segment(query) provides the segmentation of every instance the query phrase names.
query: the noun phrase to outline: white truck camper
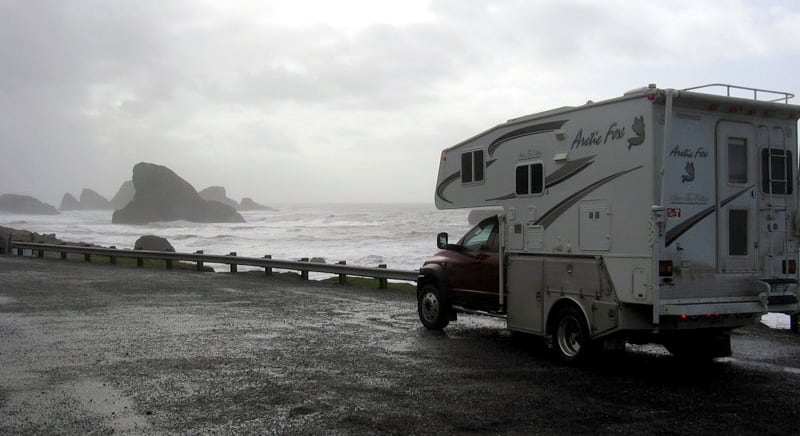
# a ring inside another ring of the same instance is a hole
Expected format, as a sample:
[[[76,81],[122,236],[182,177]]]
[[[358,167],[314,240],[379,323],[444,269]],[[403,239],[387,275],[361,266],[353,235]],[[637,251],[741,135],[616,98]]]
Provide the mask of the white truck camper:
[[[798,297],[798,121],[800,106],[789,104],[793,94],[716,83],[683,90],[661,89],[651,85],[609,100],[558,109],[510,120],[442,151],[434,202],[439,209],[492,207],[498,210],[455,244],[448,243],[446,234],[439,234],[438,246],[442,250],[421,268],[418,286],[418,313],[425,327],[442,329],[461,312],[489,314],[506,318],[508,329],[545,336],[547,345],[564,361],[580,361],[597,349],[624,349],[625,343],[662,343],[674,355],[703,359],[730,355],[730,330],[757,322],[765,312],[798,313]]]

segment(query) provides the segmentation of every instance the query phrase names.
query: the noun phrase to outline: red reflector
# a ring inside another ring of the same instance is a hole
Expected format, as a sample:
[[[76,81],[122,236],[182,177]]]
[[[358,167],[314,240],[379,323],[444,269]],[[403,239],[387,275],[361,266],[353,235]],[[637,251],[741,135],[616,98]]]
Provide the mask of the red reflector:
[[[668,277],[673,275],[673,265],[672,261],[659,261],[659,276],[662,277]]]
[[[682,320],[686,320],[688,318],[686,314],[682,314],[681,317]]]
[[[648,94],[647,96],[648,100],[653,101],[654,101],[655,97],[655,94]]]
[[[792,259],[787,259],[789,260],[783,260],[782,265],[783,274],[795,274],[797,271],[797,264],[796,260]]]

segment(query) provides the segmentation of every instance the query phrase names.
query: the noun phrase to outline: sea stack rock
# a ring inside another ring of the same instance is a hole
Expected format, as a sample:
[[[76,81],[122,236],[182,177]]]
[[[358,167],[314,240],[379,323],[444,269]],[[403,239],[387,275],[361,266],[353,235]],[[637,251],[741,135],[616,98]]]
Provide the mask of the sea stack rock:
[[[237,209],[239,205],[236,201],[228,197],[227,197],[225,188],[221,186],[212,186],[199,191],[198,193],[200,197],[207,201],[216,201],[229,206],[235,209]]]
[[[65,193],[59,206],[59,210],[66,211],[78,210],[82,207],[79,202],[73,195],[69,193]]]
[[[150,222],[183,220],[206,223],[217,222],[228,222],[239,223],[244,222],[244,218],[231,207],[218,202],[203,200],[192,186],[167,167],[142,162],[133,167],[133,181],[135,192],[133,200],[122,209],[115,211],[112,217],[112,223],[125,224],[145,224]]]
[[[108,200],[96,192],[88,188],[84,188],[81,193],[80,198],[80,205],[82,209],[87,210],[108,210],[112,209],[111,204]]]
[[[273,208],[268,206],[262,205],[256,202],[252,198],[246,197],[242,199],[242,200],[238,210],[242,211],[261,210],[268,211],[272,211],[277,210]]]
[[[53,215],[59,214],[58,210],[54,207],[29,196],[12,194],[4,194],[0,196],[0,211],[13,213],[24,214]]]
[[[129,204],[133,199],[136,191],[132,180],[128,180],[123,183],[116,194],[111,200],[111,205],[114,210],[118,210],[123,208]]]
[[[166,238],[153,235],[144,235],[135,242],[134,250],[138,250],[175,252],[174,248]]]

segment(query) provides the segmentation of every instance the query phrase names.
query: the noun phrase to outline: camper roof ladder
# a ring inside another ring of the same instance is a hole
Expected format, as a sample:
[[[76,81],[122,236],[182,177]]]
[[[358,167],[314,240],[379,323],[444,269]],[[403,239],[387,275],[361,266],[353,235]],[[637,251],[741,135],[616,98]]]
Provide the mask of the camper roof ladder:
[[[767,90],[722,83],[714,83],[682,89],[685,91],[694,91],[712,88],[725,88],[725,95],[728,97],[732,97],[731,92],[732,90],[752,92],[752,99],[758,101],[758,100],[770,102],[782,102],[788,104],[788,100],[794,98],[794,94],[788,92]]]
[[[759,129],[763,127],[766,134],[766,156],[767,178],[766,182],[768,201],[767,208],[761,209],[768,212],[768,221],[774,219],[779,212],[784,212],[783,235],[781,242],[783,255],[788,253],[790,223],[787,204],[784,203],[780,208],[775,201],[775,185],[783,186],[783,190],[779,194],[788,194],[790,180],[787,168],[792,165],[789,161],[787,143],[783,130],[778,127],[774,129],[779,131],[782,144],[781,148],[773,147],[772,135],[770,129],[766,126],[761,125]],[[769,248],[768,249],[768,277],[771,278],[775,276],[774,265],[775,249],[772,237],[768,237]],[[773,162],[774,157],[781,157],[784,169],[782,178],[775,178],[773,171],[774,167]]]

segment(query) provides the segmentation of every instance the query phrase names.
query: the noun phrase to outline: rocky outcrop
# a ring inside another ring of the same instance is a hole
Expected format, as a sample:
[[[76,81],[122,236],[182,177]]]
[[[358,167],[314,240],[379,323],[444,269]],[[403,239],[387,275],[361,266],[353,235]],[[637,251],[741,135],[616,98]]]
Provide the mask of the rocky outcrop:
[[[225,188],[221,186],[212,186],[202,190],[198,192],[201,198],[208,201],[216,201],[229,206],[237,210],[239,206],[236,201],[228,197],[227,197]]]
[[[214,201],[207,201],[201,198],[195,189],[188,182],[166,167],[143,162],[133,166],[133,181],[135,192],[133,200],[125,207],[114,212],[111,223],[130,224],[144,224],[152,222],[182,220],[207,223],[212,222],[244,222],[243,218],[230,206]]]
[[[79,201],[82,209],[87,210],[111,210],[112,208],[110,201],[96,192],[88,188],[84,188],[81,193]]]
[[[6,253],[7,245],[9,240],[27,242],[31,242],[49,244],[60,244],[64,242],[56,238],[56,234],[43,234],[1,226],[0,227],[0,254]]]
[[[274,208],[256,203],[252,198],[246,197],[242,199],[242,200],[238,210],[243,211],[259,210],[270,211],[276,211]]]
[[[111,205],[114,210],[118,210],[123,208],[129,204],[133,199],[136,191],[132,180],[128,180],[123,183],[116,194],[111,200]]]
[[[54,207],[29,196],[12,194],[2,194],[0,197],[0,212],[6,212],[22,214],[56,215],[59,214],[58,210]]]
[[[144,235],[135,241],[134,250],[138,250],[175,252],[174,248],[166,238],[153,235]]]
[[[59,210],[64,211],[78,210],[82,208],[79,202],[73,195],[69,193],[65,193],[59,206]]]

